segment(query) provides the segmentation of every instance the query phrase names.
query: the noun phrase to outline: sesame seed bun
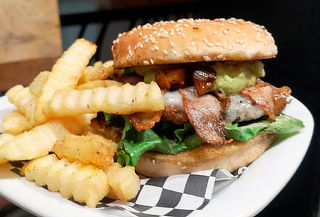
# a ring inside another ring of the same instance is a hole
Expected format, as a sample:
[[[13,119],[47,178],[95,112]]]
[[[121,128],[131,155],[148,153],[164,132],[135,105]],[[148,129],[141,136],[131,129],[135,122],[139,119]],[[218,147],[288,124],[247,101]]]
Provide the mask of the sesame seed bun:
[[[121,68],[133,66],[138,66],[158,64],[166,64],[211,61],[228,61],[226,60],[240,61],[273,58],[277,53],[277,49],[272,36],[264,27],[251,22],[238,19],[233,18],[229,19],[217,19],[213,20],[201,19],[183,19],[176,21],[164,21],[137,27],[128,32],[119,35],[118,39],[114,41],[112,48],[115,68]]]
[[[202,145],[194,149],[175,155],[169,155],[153,152],[146,152],[141,157],[136,168],[137,172],[148,177],[160,177],[169,176],[174,174],[189,173],[202,170],[223,168],[231,172],[252,162],[265,152],[275,141],[274,135],[270,133],[260,133],[249,141],[245,142],[234,141],[234,142],[220,146]]]

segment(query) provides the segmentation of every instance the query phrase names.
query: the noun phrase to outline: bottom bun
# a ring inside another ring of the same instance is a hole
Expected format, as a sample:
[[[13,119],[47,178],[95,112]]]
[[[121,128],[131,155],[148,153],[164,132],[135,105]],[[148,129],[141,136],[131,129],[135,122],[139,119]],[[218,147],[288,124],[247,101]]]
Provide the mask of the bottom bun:
[[[161,177],[184,173],[189,173],[202,170],[223,168],[231,172],[239,168],[247,165],[256,159],[266,151],[275,141],[275,135],[266,132],[258,134],[258,135],[246,142],[233,141],[233,142],[221,146],[203,145],[191,150],[175,155],[168,155],[156,152],[147,152],[142,155],[136,167],[136,171],[141,174],[148,177]]]

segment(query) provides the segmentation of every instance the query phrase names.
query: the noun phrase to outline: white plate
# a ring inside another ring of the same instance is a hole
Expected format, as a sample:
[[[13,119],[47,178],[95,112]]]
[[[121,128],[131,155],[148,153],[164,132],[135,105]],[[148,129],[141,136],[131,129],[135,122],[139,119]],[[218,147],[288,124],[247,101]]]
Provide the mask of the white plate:
[[[193,213],[191,216],[203,216],[236,217],[253,216],[259,212],[275,197],[291,178],[300,164],[309,146],[313,131],[314,125],[313,117],[307,108],[300,102],[293,97],[292,100],[285,110],[284,113],[298,118],[304,122],[305,128],[298,134],[278,144],[270,149],[254,162],[249,167],[240,178],[214,195],[213,200],[201,211]],[[23,178],[17,176],[8,170],[8,167],[0,167],[0,193],[9,200],[21,207],[38,216],[55,217],[70,217],[74,216],[79,217],[86,216],[95,217],[118,216],[128,216],[128,214],[119,210],[109,208],[97,209],[89,209],[63,198],[57,193],[52,193],[41,187],[39,187]],[[0,100],[0,121],[2,116],[13,108],[4,96]]]

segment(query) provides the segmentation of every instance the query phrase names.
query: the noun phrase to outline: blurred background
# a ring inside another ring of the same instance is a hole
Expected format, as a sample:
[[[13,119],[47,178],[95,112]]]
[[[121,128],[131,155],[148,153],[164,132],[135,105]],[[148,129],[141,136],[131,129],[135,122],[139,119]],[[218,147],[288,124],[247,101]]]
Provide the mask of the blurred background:
[[[175,20],[181,18],[227,18],[234,17],[252,21],[258,24],[263,25],[272,33],[278,46],[279,53],[277,58],[264,61],[267,74],[266,81],[270,82],[276,86],[287,85],[293,89],[293,95],[303,102],[311,111],[314,116],[316,126],[312,142],[304,160],[294,176],[286,186],[279,194],[258,216],[318,216],[320,185],[320,152],[319,147],[320,93],[318,89],[320,82],[320,51],[320,1],[315,0],[251,1],[170,0],[58,0],[45,1],[41,0],[0,0],[0,90],[2,94],[11,86],[18,83],[28,85],[32,78],[42,70],[49,69],[57,58],[76,38],[83,37],[99,45],[98,51],[93,61],[111,59],[111,44],[120,32],[127,31],[135,26],[149,22],[150,23],[161,20]],[[34,216],[25,211],[0,199],[0,217]]]

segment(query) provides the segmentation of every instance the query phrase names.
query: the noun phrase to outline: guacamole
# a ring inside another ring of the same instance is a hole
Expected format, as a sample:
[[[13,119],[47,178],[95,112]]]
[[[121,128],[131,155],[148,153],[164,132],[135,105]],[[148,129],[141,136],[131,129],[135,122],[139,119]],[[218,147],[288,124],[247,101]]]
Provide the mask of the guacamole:
[[[219,62],[212,66],[216,73],[216,79],[213,84],[212,89],[215,90],[221,88],[225,91],[227,95],[235,95],[239,93],[243,88],[255,85],[258,77],[264,77],[265,73],[263,65],[260,61],[252,61],[248,62],[237,62],[223,63]]]

